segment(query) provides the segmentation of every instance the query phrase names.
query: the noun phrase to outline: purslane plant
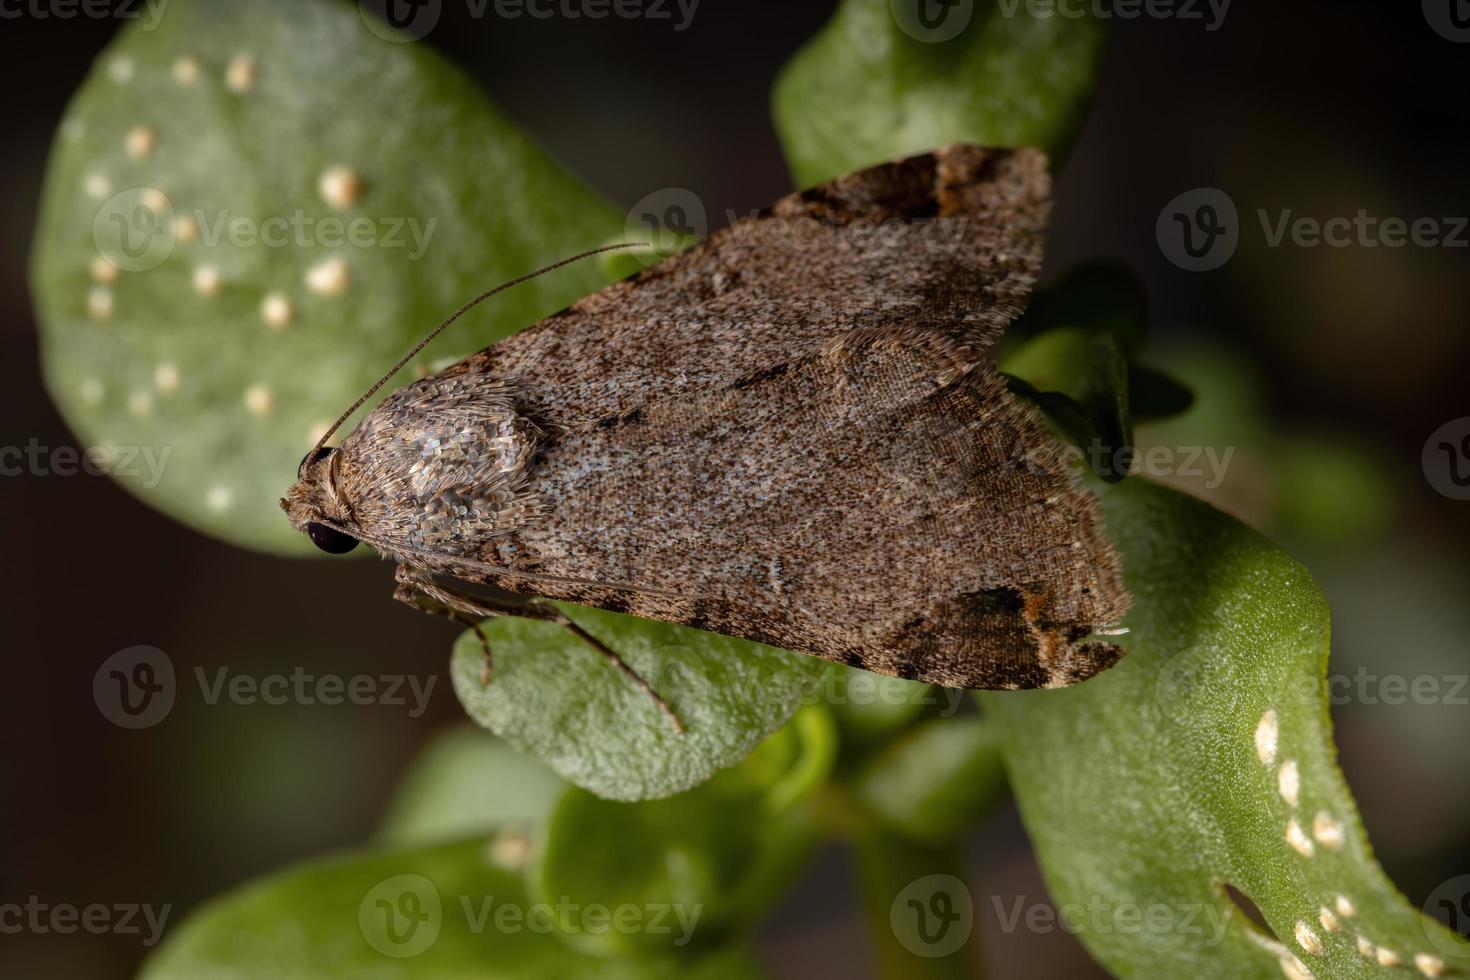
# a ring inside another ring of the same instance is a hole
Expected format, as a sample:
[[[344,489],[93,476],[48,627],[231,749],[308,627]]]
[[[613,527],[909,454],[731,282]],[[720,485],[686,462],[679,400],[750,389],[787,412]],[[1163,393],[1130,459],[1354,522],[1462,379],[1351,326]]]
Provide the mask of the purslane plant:
[[[614,672],[544,624],[505,618],[485,624],[497,652],[494,682],[481,685],[479,640],[463,637],[449,667],[468,715],[489,730],[450,732],[419,761],[372,845],[247,885],[195,912],[146,965],[145,977],[760,977],[749,939],[824,839],[851,842],[884,977],[975,977],[974,943],[935,948],[921,918],[971,901],[964,890],[906,919],[905,889],[936,874],[963,879],[963,842],[1008,787],[1015,795],[1053,896],[1093,955],[1119,977],[1433,976],[1470,965],[1464,942],[1405,902],[1375,863],[1336,761],[1322,683],[1328,652],[1328,609],[1307,572],[1251,529],[1186,496],[1131,478],[1095,481],[1136,602],[1123,664],[1072,690],[970,696],[833,668],[783,650],[569,606],[675,703],[690,732],[681,738]],[[458,74],[420,44],[392,43],[339,0],[176,0],[155,31],[124,30],[68,109],[53,154],[32,266],[48,388],[75,431],[93,446],[173,446],[172,464],[155,486],[115,462],[119,480],[175,519],[245,547],[296,556],[303,546],[274,503],[318,431],[424,329],[486,284],[623,235],[622,217],[539,151]],[[776,82],[773,113],[798,185],[948,142],[1042,146],[1059,161],[1081,117],[1103,41],[1093,19],[1006,17],[982,4],[954,37],[927,37],[880,0],[849,0]],[[1137,363],[1147,323],[1136,290],[1121,273],[1086,269],[1039,297],[1008,340],[1000,365],[1070,440],[1128,446],[1133,422],[1180,408],[1188,395]],[[432,355],[442,364],[520,328],[628,271],[615,259],[542,278],[478,311]],[[592,928],[591,908],[632,910],[631,928]],[[1239,910],[1240,895],[1259,907],[1264,927]]]

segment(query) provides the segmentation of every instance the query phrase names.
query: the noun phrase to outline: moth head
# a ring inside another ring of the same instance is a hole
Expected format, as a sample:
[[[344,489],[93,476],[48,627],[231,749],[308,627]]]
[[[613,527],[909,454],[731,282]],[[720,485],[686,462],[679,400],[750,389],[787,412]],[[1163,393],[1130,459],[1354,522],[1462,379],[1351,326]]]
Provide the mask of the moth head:
[[[304,532],[319,549],[330,554],[342,554],[352,550],[360,543],[350,532],[352,526],[349,512],[336,491],[336,465],[338,461],[333,447],[318,447],[305,456],[298,467],[298,478],[279,503],[296,529]]]
[[[360,397],[325,431],[314,449],[304,457],[299,465],[297,481],[280,501],[293,526],[307,534],[320,550],[335,554],[351,551],[360,542],[354,533],[355,524],[350,511],[337,492],[336,477],[340,457],[334,448],[324,445],[340,427],[418,353],[457,319],[481,302],[502,291],[579,260],[608,251],[629,248],[649,248],[648,243],[634,242],[600,246],[548,265],[483,292],[456,310],[407,353]]]

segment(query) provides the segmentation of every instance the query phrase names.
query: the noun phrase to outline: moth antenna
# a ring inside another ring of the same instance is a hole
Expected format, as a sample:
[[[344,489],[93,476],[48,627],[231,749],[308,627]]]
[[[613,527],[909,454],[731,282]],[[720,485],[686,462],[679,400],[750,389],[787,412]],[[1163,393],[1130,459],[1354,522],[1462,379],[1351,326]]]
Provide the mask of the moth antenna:
[[[305,459],[314,459],[330,438],[347,420],[403,367],[450,325],[475,306],[498,293],[570,264],[598,254],[621,249],[653,247],[645,242],[623,242],[590,249],[542,267],[496,286],[478,295],[457,309],[401,358],[398,362],[347,409],[328,429]]]

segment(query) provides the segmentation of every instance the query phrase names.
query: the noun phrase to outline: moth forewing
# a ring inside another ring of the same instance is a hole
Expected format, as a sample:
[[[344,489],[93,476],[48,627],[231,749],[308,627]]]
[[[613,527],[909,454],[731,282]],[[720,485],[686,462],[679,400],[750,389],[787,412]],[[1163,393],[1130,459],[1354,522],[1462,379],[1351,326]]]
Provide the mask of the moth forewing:
[[[1113,663],[1122,651],[1093,634],[1116,626],[1130,602],[1095,499],[1080,486],[1036,411],[1011,395],[993,365],[993,351],[1005,326],[1017,315],[1038,272],[1049,193],[1045,159],[1039,152],[958,146],[862,171],[785,199],[745,221],[385,400],[339,445],[332,465],[312,464],[293,493],[292,521],[304,527],[316,505],[339,527],[406,565],[520,593],[587,604],[734,635],[892,675],[952,686],[1008,688],[1072,684]]]

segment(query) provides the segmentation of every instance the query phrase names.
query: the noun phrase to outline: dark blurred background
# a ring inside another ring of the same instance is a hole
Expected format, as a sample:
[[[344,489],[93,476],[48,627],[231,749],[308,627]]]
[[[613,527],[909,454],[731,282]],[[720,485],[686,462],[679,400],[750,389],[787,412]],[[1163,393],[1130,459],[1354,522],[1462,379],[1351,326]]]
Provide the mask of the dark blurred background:
[[[1420,4],[1301,0],[1234,4],[1220,30],[1174,20],[1115,21],[1093,112],[1059,182],[1047,276],[1089,259],[1117,259],[1144,280],[1152,307],[1154,361],[1178,368],[1202,393],[1196,412],[1141,439],[1208,438],[1238,447],[1224,484],[1198,490],[1284,542],[1321,580],[1334,604],[1334,673],[1467,674],[1470,506],[1437,493],[1420,467],[1425,440],[1444,423],[1470,414],[1467,248],[1267,248],[1253,214],[1257,208],[1325,218],[1367,210],[1381,216],[1445,218],[1470,213],[1470,49],[1430,30]],[[196,903],[259,873],[365,840],[416,748],[463,715],[443,675],[453,631],[391,602],[391,569],[378,562],[296,562],[241,552],[182,528],[100,477],[0,478],[0,607],[6,672],[0,692],[4,834],[0,836],[0,901],[173,903],[175,923]],[[832,4],[786,0],[702,0],[688,31],[645,20],[472,20],[454,3],[427,41],[481,81],[498,103],[572,169],[623,206],[662,186],[693,188],[712,217],[762,206],[791,188],[766,109],[772,76],[826,18]],[[9,95],[0,194],[0,320],[7,383],[0,390],[0,446],[63,445],[71,438],[41,387],[26,265],[48,148],[64,106],[116,26],[114,21],[38,19],[17,4],[0,23],[0,76]],[[1354,698],[1334,708],[1343,765],[1382,863],[1416,905],[1441,881],[1470,870],[1470,705]],[[179,672],[223,666],[248,673],[408,673],[440,679],[422,717],[391,706],[212,706],[183,697],[165,723],[137,733],[112,726],[91,698],[92,675],[108,654],[141,643],[167,650]],[[990,898],[1046,900],[1015,813],[1004,812],[977,836],[974,891],[996,977],[1102,977],[1069,935],[1001,932]],[[865,948],[847,869],[836,854],[826,857],[767,931],[767,957],[778,976],[866,976]],[[1155,219],[1171,197],[1201,185],[1226,189],[1240,209],[1246,232],[1236,259],[1217,271],[1191,274],[1170,264],[1155,240]],[[135,937],[0,935],[0,973],[28,977],[128,977],[143,953]]]

